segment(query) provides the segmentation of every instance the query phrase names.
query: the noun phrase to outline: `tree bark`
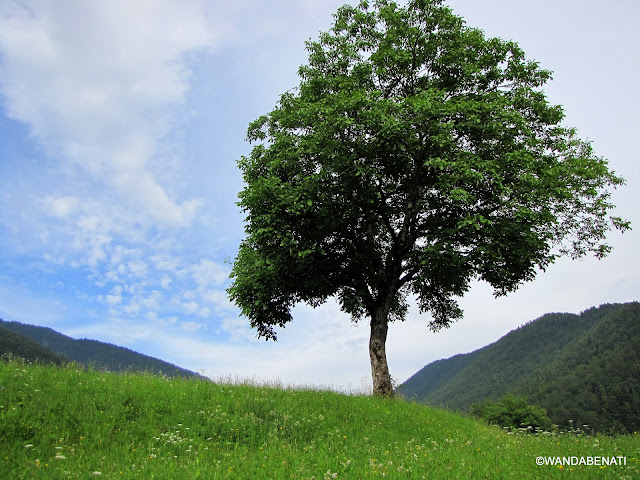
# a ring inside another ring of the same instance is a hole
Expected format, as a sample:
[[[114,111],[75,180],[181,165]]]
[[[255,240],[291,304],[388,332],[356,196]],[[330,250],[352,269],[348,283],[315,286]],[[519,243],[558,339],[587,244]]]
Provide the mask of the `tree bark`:
[[[375,396],[388,397],[393,397],[394,394],[386,356],[386,343],[388,327],[388,309],[382,308],[375,311],[371,319],[371,330],[369,347],[373,384],[373,393]]]

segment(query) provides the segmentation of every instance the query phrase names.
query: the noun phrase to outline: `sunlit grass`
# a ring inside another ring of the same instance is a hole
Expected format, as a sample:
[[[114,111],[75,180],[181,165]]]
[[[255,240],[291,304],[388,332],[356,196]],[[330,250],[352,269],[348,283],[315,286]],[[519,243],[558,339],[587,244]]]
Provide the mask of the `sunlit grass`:
[[[612,438],[569,435],[515,435],[450,412],[401,401],[306,389],[215,383],[198,380],[180,380],[140,374],[113,374],[84,370],[76,366],[61,368],[28,365],[16,360],[0,363],[0,437],[2,444],[0,479],[36,478],[61,479],[71,478],[270,479],[392,478],[396,479],[473,478],[550,478],[572,475],[576,478],[640,478],[640,437],[635,435]],[[536,456],[626,456],[627,466],[566,466],[562,468],[536,465]]]

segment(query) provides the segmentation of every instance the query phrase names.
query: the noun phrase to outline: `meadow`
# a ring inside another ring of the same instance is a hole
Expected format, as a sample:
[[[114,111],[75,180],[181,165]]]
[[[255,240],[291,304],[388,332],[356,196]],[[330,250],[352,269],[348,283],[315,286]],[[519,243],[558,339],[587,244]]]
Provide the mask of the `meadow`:
[[[142,478],[147,479],[366,479],[370,478],[413,479],[601,478],[640,479],[640,434],[614,437],[569,433],[535,435],[506,431],[462,415],[405,401],[298,388],[210,382],[200,379],[183,380],[145,374],[118,374],[84,369],[74,364],[61,367],[34,365],[16,359],[0,362],[0,479]],[[536,465],[539,456],[586,458],[624,458],[627,465]]]

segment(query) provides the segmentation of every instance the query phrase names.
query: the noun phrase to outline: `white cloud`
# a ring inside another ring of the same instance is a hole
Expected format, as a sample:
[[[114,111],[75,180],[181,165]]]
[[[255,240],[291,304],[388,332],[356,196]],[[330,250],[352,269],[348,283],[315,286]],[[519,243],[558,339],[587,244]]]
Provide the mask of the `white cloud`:
[[[106,295],[105,297],[105,301],[110,305],[116,305],[122,302],[122,296],[120,295]]]
[[[216,312],[230,312],[236,310],[235,305],[230,301],[228,296],[225,291],[217,290],[208,290],[204,292],[203,291],[202,296],[203,300],[210,303],[214,305]]]
[[[236,317],[231,318],[227,317],[220,322],[220,329],[230,336],[230,340],[234,342],[249,341],[254,341],[256,337],[255,331],[252,330],[249,325],[247,320],[242,318]]]
[[[210,287],[223,285],[222,284],[229,279],[229,269],[210,260],[206,259],[202,259],[199,264],[193,266],[191,271],[193,278],[200,289],[205,290]]]
[[[60,218],[67,218],[75,211],[79,203],[79,198],[68,196],[53,196],[49,195],[44,198],[43,203],[46,210],[50,212],[54,216]]]
[[[184,290],[182,293],[182,297],[187,300],[193,300],[195,297],[196,299],[196,292],[191,290]]]
[[[196,291],[183,292],[183,297],[189,299],[195,299],[196,297],[202,302],[208,303],[213,306],[216,314],[228,314],[237,310],[229,300],[225,291],[210,287],[219,287],[228,281],[229,275],[229,269],[213,261],[206,259],[201,259],[199,263],[190,268],[192,278],[197,286]],[[198,315],[202,317],[208,317],[212,314],[212,310],[208,307],[201,308],[198,304],[198,308],[193,307],[185,311],[189,313],[194,314],[198,309]],[[192,304],[197,305],[194,301],[184,305]]]
[[[160,281],[160,284],[163,289],[169,289],[170,286],[172,282],[172,280],[169,276],[165,275],[163,275]]]
[[[186,302],[182,304],[185,313],[190,315],[194,314],[200,309],[200,305],[196,302],[192,301],[193,302]]]
[[[128,315],[137,314],[139,313],[141,309],[140,305],[137,302],[133,301],[130,304],[122,308],[122,311]]]
[[[128,248],[122,245],[117,245],[112,249],[109,261],[111,264],[120,266],[124,269],[124,265],[122,265],[126,258],[136,257],[140,256],[141,252],[139,249]]]
[[[159,271],[166,271],[177,272],[179,269],[179,262],[177,258],[166,254],[156,254],[149,258],[155,269]]]
[[[161,303],[163,299],[162,293],[157,290],[153,290],[144,298],[140,300],[140,303],[146,308],[150,310],[154,310],[159,308]]]
[[[206,325],[200,323],[194,322],[184,322],[180,324],[180,326],[183,330],[187,332],[192,333],[204,328],[205,326]]]
[[[113,306],[121,303],[122,301],[122,286],[118,285],[117,285],[111,289],[111,294],[107,295],[106,294],[105,300],[109,305]]]
[[[27,124],[35,136],[51,154],[63,160],[64,167],[69,174],[80,175],[118,192],[119,202],[138,206],[139,214],[162,224],[178,226],[190,224],[200,204],[200,200],[177,201],[170,192],[171,185],[162,185],[158,179],[171,165],[162,159],[161,142],[175,125],[177,114],[189,91],[190,63],[198,52],[210,52],[226,36],[224,23],[207,14],[207,2],[196,0],[174,2],[169,0],[139,1],[114,0],[91,2],[72,0],[60,4],[37,0],[5,3],[0,10],[0,87],[7,115]],[[48,195],[45,199],[56,216],[63,217],[70,214],[72,197]]]
[[[117,282],[119,279],[118,273],[117,272],[113,270],[110,270],[105,273],[105,277],[108,281],[113,282]]]
[[[127,264],[127,266],[132,275],[139,277],[144,277],[148,269],[146,263],[137,259],[136,261],[132,261]]]

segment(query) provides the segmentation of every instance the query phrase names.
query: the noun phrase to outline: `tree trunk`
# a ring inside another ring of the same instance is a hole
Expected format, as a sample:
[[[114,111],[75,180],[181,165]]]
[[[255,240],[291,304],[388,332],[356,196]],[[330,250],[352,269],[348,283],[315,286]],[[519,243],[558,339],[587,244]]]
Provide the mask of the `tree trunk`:
[[[373,384],[373,394],[377,396],[386,397],[393,397],[394,394],[386,356],[386,343],[388,327],[388,309],[382,308],[375,311],[371,319],[371,332],[369,346]]]

